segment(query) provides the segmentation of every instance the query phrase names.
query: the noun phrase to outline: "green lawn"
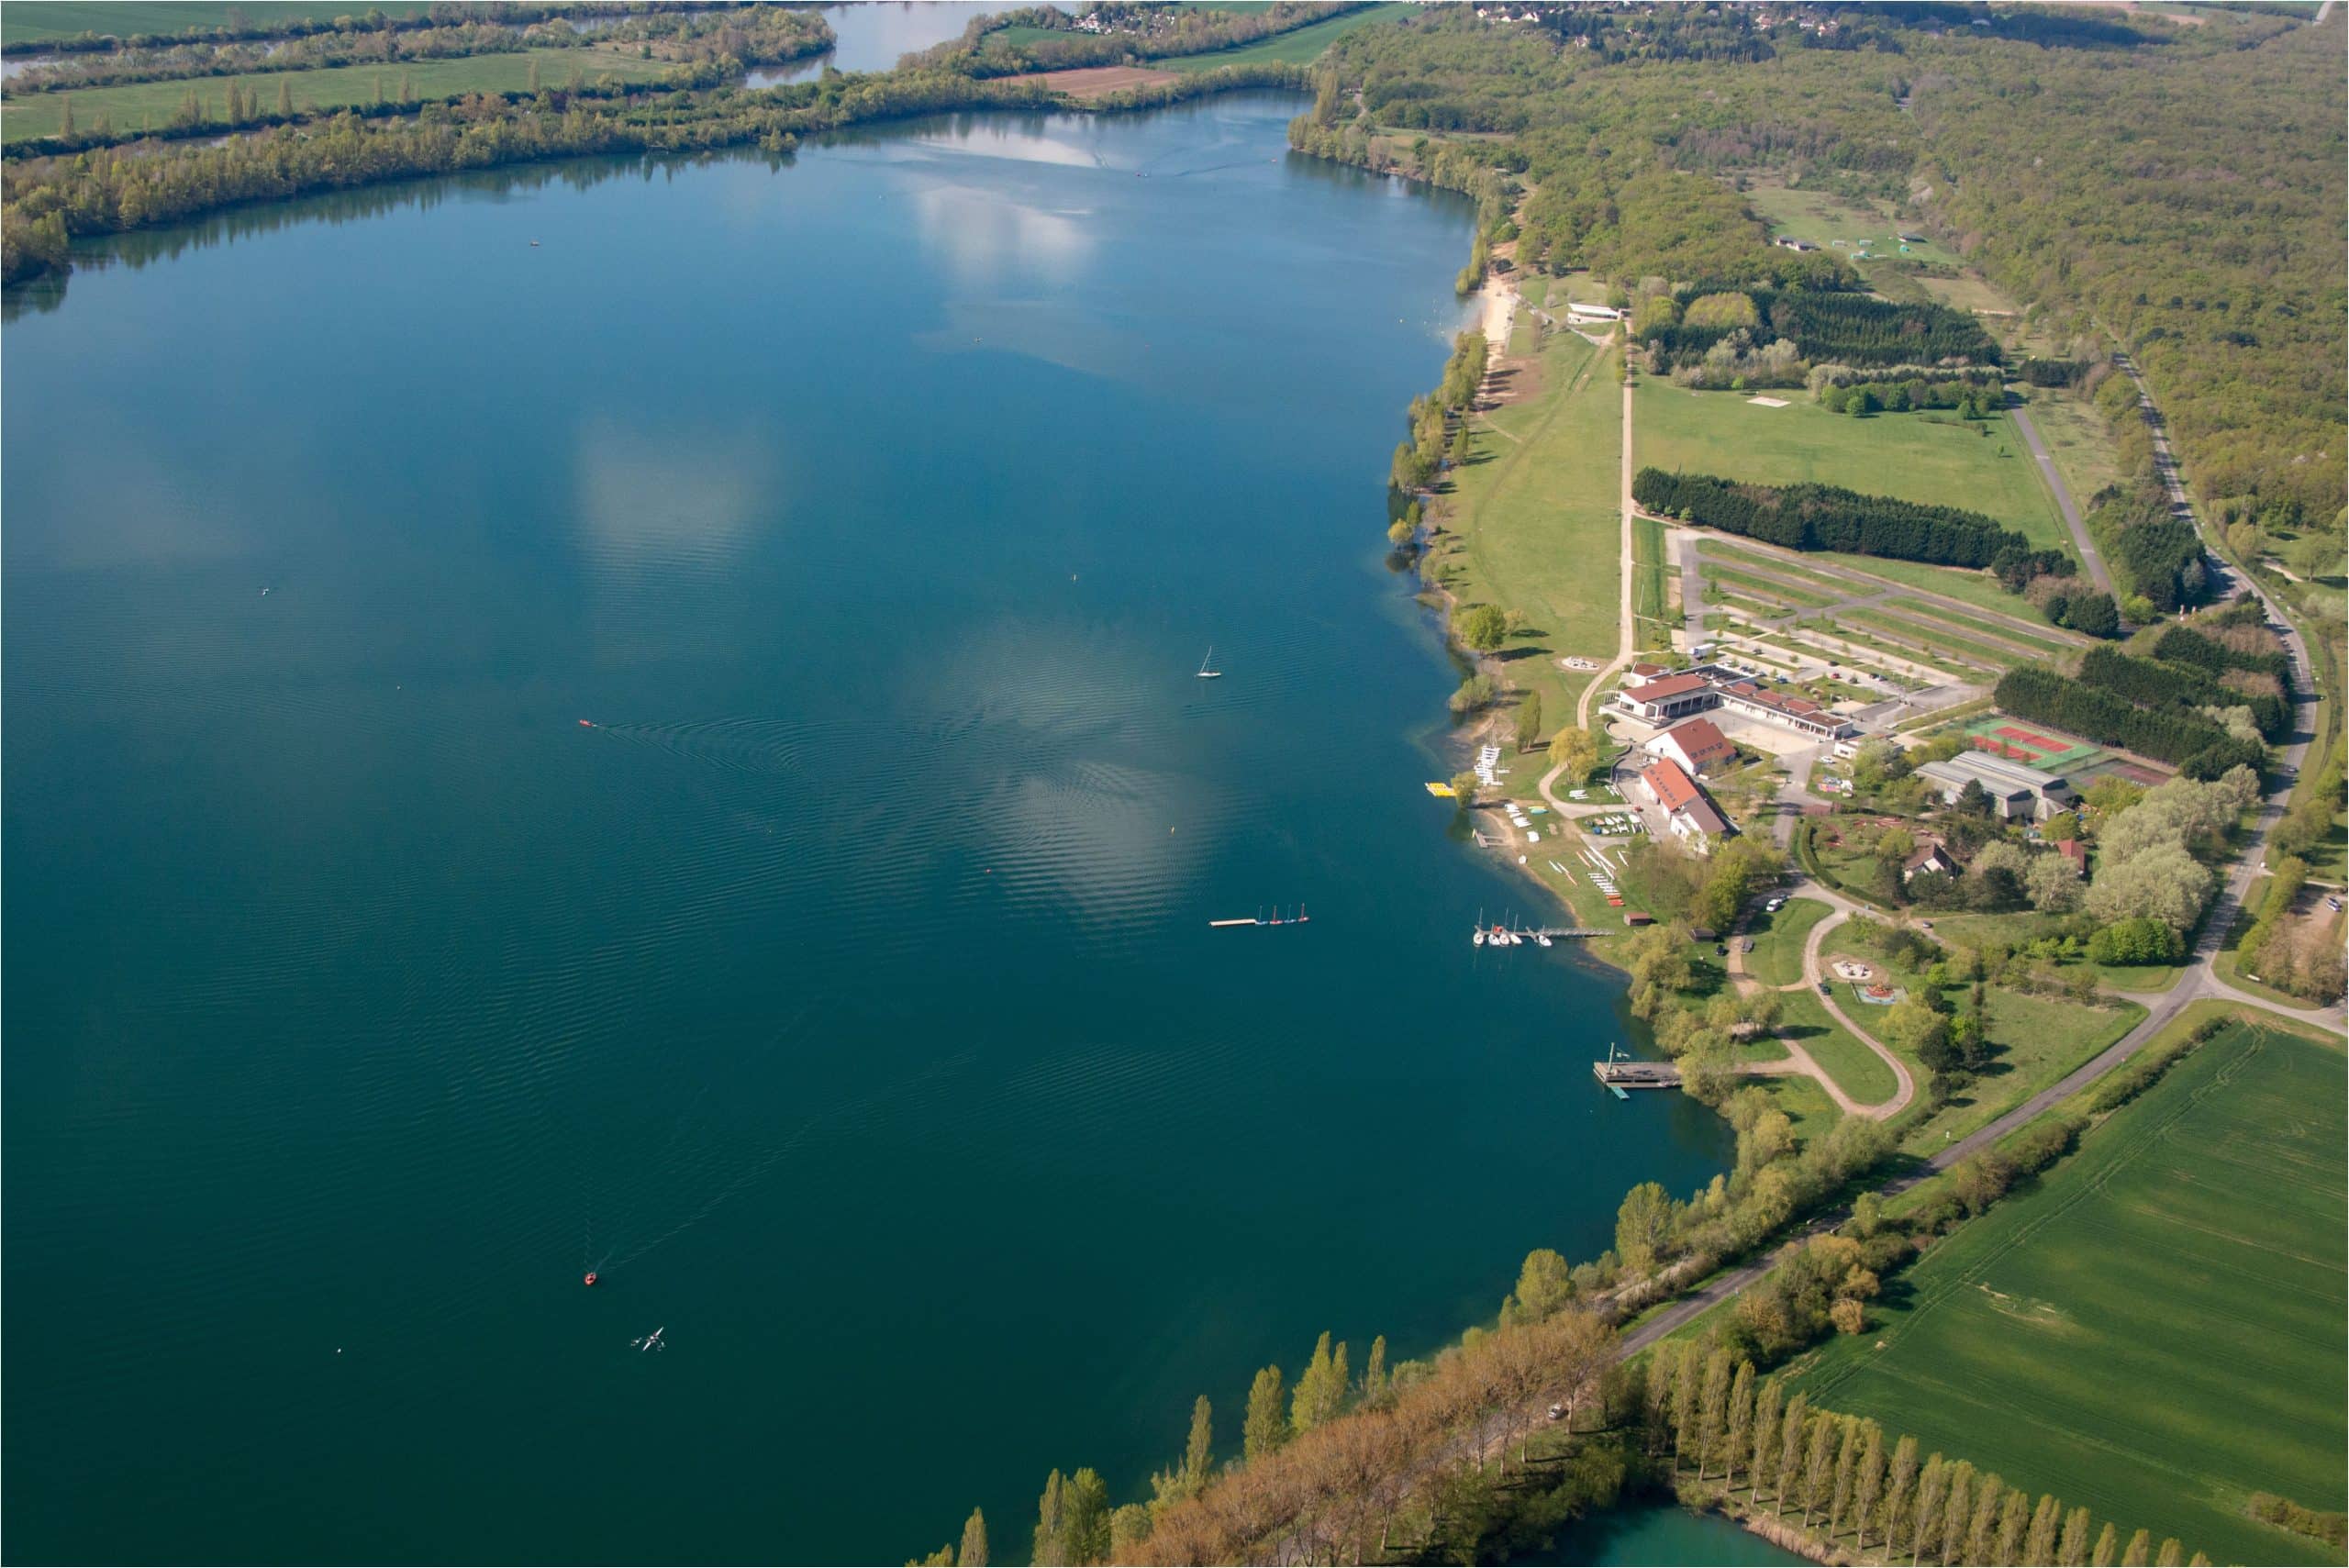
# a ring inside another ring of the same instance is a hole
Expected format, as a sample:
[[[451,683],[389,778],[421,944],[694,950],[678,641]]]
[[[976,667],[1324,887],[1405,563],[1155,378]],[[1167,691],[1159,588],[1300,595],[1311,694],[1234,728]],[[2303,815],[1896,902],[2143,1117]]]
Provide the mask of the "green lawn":
[[[1978,619],[1968,618],[1957,608],[1913,597],[1891,600],[1887,606],[1903,615],[1974,630],[2002,642],[2017,644],[2047,657],[2060,656],[2076,651],[2060,641],[2026,633],[1998,623],[1986,624]]]
[[[1820,552],[1817,560],[1871,574],[1891,585],[1939,595],[1997,614],[2035,622],[2043,618],[2022,597],[2006,593],[1988,571],[1976,571],[1838,552]],[[1865,591],[1852,586],[1847,592]]]
[[[1924,625],[1878,607],[1827,611],[1831,618],[1873,628],[1897,639],[1904,638],[1929,652],[1949,653],[2000,671],[2021,663],[2043,662],[2047,656],[2024,648],[1998,645],[1943,630],[1929,622]]]
[[[289,26],[306,21],[329,21],[339,16],[359,16],[373,8],[395,20],[417,17],[429,10],[428,0],[395,0],[356,6],[347,3],[314,4],[307,0],[244,0],[244,4],[188,0],[13,0],[0,10],[0,43],[11,45],[76,37],[86,31],[122,37],[150,33],[175,34],[190,28],[226,27],[231,12],[239,12],[254,27]]]
[[[1831,590],[1798,587],[1780,578],[1719,563],[1722,558],[1708,552],[1700,552],[1706,577],[1733,585],[1749,593],[1767,595],[1792,606],[1805,609],[1819,608],[1842,595],[1835,594]]]
[[[1832,911],[1830,906],[1815,899],[1794,898],[1774,914],[1756,914],[1745,932],[1753,941],[1753,951],[1743,956],[1746,969],[1758,982],[1771,986],[1791,984],[1802,978],[1802,950],[1811,929]]]
[[[542,86],[562,86],[578,71],[591,83],[607,75],[627,82],[656,79],[669,66],[615,50],[583,48],[537,50],[447,60],[262,73],[245,77],[165,81],[75,91],[70,95],[77,127],[87,130],[104,116],[117,133],[166,126],[192,88],[212,116],[222,115],[228,87],[233,83],[257,93],[263,114],[274,112],[284,84],[297,112],[375,101],[378,92],[396,99],[405,80],[419,99],[453,98],[472,92],[516,92],[527,90],[531,62],[537,61]],[[60,127],[66,94],[41,94],[9,99],[0,113],[0,140],[10,142],[51,134]]]
[[[1640,464],[1765,484],[1823,483],[1863,492],[1984,512],[2044,547],[2070,550],[2068,535],[2015,428],[2004,418],[1984,425],[1943,415],[1887,414],[1865,419],[1830,413],[1801,392],[1770,394],[1790,398],[1787,407],[1760,407],[1737,392],[1693,392],[1657,379],[1642,379],[1637,391],[1634,439]]]
[[[1576,653],[1603,663],[1613,656],[1618,643],[1620,531],[1619,486],[1620,403],[1612,351],[1602,353],[1572,333],[1554,334],[1539,364],[1540,389],[1532,397],[1473,424],[1470,459],[1449,481],[1453,489],[1440,499],[1447,519],[1430,569],[1464,606],[1485,602],[1522,613],[1527,626],[1500,652],[1509,682],[1542,695],[1546,732],[1573,720],[1574,705],[1591,674],[1560,669],[1558,657]]]
[[[1208,70],[1226,65],[1275,62],[1303,63],[1318,58],[1334,39],[1362,28],[1408,14],[1414,7],[1405,3],[1378,4],[1250,45],[1203,54],[1172,58],[1146,62],[1154,67],[1185,72]]]
[[[2125,1001],[2099,1007],[1992,986],[1986,996],[1988,1039],[1996,1049],[1988,1068],[1946,1104],[1928,1113],[1922,1099],[1897,1121],[1904,1145],[1926,1153],[1987,1123],[2068,1073],[2124,1034],[2146,1015],[2141,1006]],[[1923,987],[1921,975],[1891,968],[1874,952],[1863,950],[1848,927],[1831,934],[1822,949],[1825,955],[1853,957],[1872,964],[1887,982],[1916,995]],[[1921,1086],[1930,1076],[1921,1062],[1903,1053]],[[1964,988],[1953,985],[1944,995],[1953,1005],[1963,1004]],[[1840,999],[1849,1012],[1855,1008],[1847,993]],[[1865,1020],[1865,1010],[1853,1015]]]
[[[1837,1338],[1795,1367],[1795,1384],[1823,1407],[1882,1420],[1888,1434],[1913,1433],[1924,1449],[1967,1459],[2034,1496],[2048,1491],[2129,1530],[2141,1527],[2229,1562],[2341,1562],[2339,1551],[2251,1520],[2242,1511],[2248,1492],[2268,1489],[2321,1510],[2343,1507],[2344,1264],[2344,1097],[2349,1086],[2340,1049],[2240,1023],[2219,1035],[2090,1135],[2076,1154],[1941,1242],[1887,1289],[1870,1332]]]
[[[1855,201],[1828,191],[1789,186],[1767,179],[1756,181],[1746,194],[1749,207],[1771,226],[1772,236],[1806,239],[1849,259],[1859,248],[1899,258],[1901,225],[1895,223],[1887,203]],[[1929,239],[1909,248],[1908,258],[1913,261],[1954,266],[1963,259]]]
[[[1891,1069],[1868,1046],[1834,1020],[1814,991],[1807,990],[1784,993],[1780,1027],[1800,1043],[1855,1104],[1875,1106],[1893,1097],[1898,1083]]]

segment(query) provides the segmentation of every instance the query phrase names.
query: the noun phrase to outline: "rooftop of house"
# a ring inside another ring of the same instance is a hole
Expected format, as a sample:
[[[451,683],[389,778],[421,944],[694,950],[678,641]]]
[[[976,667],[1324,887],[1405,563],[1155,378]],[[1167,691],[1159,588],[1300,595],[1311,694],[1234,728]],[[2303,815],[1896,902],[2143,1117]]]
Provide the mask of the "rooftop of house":
[[[1681,673],[1624,688],[1622,695],[1626,700],[1635,703],[1664,700],[1707,687],[1709,684],[1703,675],[1692,673]]]
[[[1726,761],[1734,754],[1734,746],[1711,720],[1699,717],[1686,720],[1661,733],[1656,739],[1660,740],[1667,736],[1675,741],[1691,764],[1702,770],[1713,762]]]

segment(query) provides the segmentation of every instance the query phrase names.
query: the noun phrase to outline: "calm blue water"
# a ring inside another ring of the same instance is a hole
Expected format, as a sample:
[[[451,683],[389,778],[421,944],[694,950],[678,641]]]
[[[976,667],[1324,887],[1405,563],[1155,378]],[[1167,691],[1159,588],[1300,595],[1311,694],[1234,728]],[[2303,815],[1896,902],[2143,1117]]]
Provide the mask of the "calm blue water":
[[[263,211],[151,240],[5,329],[5,1502],[11,1557],[121,1561],[896,1561],[948,1539],[974,1503],[1019,1558],[1048,1466],[1098,1465],[1125,1497],[1180,1446],[1191,1396],[1209,1393],[1228,1447],[1252,1368],[1301,1362],[1317,1330],[1424,1351],[1496,1306],[1530,1246],[1596,1253],[1631,1183],[1699,1184],[1726,1155],[1719,1123],[1677,1098],[1607,1099],[1584,1065],[1618,1030],[1618,988],[1562,955],[1472,950],[1468,923],[1526,895],[1446,838],[1439,716],[1455,674],[1384,553],[1383,476],[1406,400],[1438,373],[1469,209],[1284,151],[1288,100],[1257,97],[1116,120],[986,118],[896,128],[774,163],[587,164]],[[1309,926],[1212,932],[1208,918],[1305,903]]]
[[[818,7],[836,35],[834,50],[815,61],[749,71],[745,84],[754,87],[813,79],[828,68],[847,72],[892,71],[902,56],[961,35],[973,17],[1004,8],[987,0],[859,0],[855,3]]]

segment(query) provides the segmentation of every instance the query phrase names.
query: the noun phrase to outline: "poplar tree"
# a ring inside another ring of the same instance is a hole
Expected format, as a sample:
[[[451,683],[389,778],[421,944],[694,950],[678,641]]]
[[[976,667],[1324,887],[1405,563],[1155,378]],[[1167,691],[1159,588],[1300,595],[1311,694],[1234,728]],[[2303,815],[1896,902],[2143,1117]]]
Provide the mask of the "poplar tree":
[[[2121,1568],[2147,1568],[2151,1543],[2149,1531],[2140,1528],[2132,1534],[2121,1557]]]
[[[1032,1539],[1031,1562],[1039,1568],[1053,1568],[1069,1563],[1064,1485],[1061,1473],[1056,1467],[1051,1472],[1045,1490],[1040,1498],[1039,1514]]]
[[[1991,1563],[1997,1561],[1994,1554],[2000,1514],[2005,1499],[2005,1487],[2002,1476],[1997,1473],[1990,1473],[1976,1483],[1975,1506],[1967,1521],[1964,1541],[1965,1560],[1974,1563]]]
[[[1532,692],[1528,694],[1520,706],[1516,716],[1515,731],[1518,748],[1520,752],[1532,750],[1538,740],[1542,722],[1542,710],[1540,692]]]
[[[1160,1510],[1197,1496],[1206,1485],[1211,1462],[1212,1425],[1210,1402],[1202,1395],[1195,1402],[1185,1452],[1177,1466],[1152,1474],[1152,1507]]]
[[[1741,1360],[1730,1394],[1726,1433],[1724,1479],[1733,1489],[1737,1466],[1750,1451],[1755,1415],[1754,1370],[1751,1362]]]
[[[1807,1396],[1798,1392],[1788,1402],[1782,1418],[1776,1475],[1776,1517],[1783,1518],[1787,1501],[1801,1467],[1803,1443],[1809,1411]]]
[[[1646,1366],[1641,1392],[1647,1452],[1652,1456],[1661,1452],[1669,1429],[1671,1396],[1682,1347],[1669,1342],[1656,1350]]]
[[[1970,1462],[1960,1460],[1952,1465],[1947,1480],[1947,1497],[1941,1516],[1940,1556],[1943,1568],[1962,1556],[1973,1500],[1973,1467]]]
[[[1884,1488],[1886,1471],[1882,1429],[1874,1421],[1865,1423],[1864,1442],[1855,1474],[1853,1496],[1853,1518],[1858,1548],[1865,1552],[1868,1529],[1876,1518]]]
[[[404,72],[400,83],[400,100],[403,104],[417,101],[411,74]]]
[[[1862,1442],[1859,1421],[1846,1416],[1842,1424],[1842,1433],[1834,1468],[1828,1512],[1827,1531],[1830,1540],[1839,1532],[1842,1523],[1851,1508]]]
[[[1252,1382],[1243,1425],[1243,1457],[1251,1462],[1279,1449],[1288,1437],[1288,1427],[1284,1406],[1282,1375],[1277,1364],[1261,1369]]]
[[[528,89],[533,95],[540,90],[540,62],[533,57],[529,62],[528,76]]]
[[[2054,1496],[2043,1494],[2032,1517],[2021,1560],[2032,1564],[2052,1564],[2057,1561],[2059,1533],[2063,1521],[2062,1505]]]
[[[1108,1490],[1102,1477],[1092,1468],[1080,1468],[1070,1480],[1063,1491],[1065,1545],[1070,1563],[1084,1564],[1100,1562],[1109,1556],[1111,1526]]]
[[[1324,1330],[1294,1391],[1290,1418],[1295,1431],[1301,1435],[1341,1414],[1349,1382],[1346,1344],[1338,1342],[1333,1351],[1331,1335]]]
[[[1387,1389],[1386,1341],[1381,1334],[1374,1339],[1363,1379],[1362,1396],[1364,1402],[1374,1402],[1382,1399]]]
[[[1673,1407],[1675,1455],[1675,1470],[1676,1474],[1682,1462],[1697,1446],[1703,1372],[1696,1348],[1688,1347],[1677,1364],[1673,1393]]]
[[[1149,1507],[1136,1503],[1116,1507],[1110,1514],[1109,1550],[1106,1562],[1121,1563],[1136,1562],[1142,1544],[1147,1540],[1153,1528],[1153,1517]]]
[[[1829,1498],[1834,1470],[1840,1423],[1831,1413],[1822,1411],[1811,1419],[1803,1462],[1803,1528],[1808,1531],[1814,1513],[1824,1507]]]
[[[982,1510],[975,1508],[963,1527],[958,1561],[961,1568],[989,1568],[989,1556],[985,1526]]]
[[[1755,1503],[1759,1506],[1761,1487],[1773,1473],[1784,1402],[1783,1389],[1777,1379],[1773,1377],[1764,1383],[1756,1405],[1752,1437],[1749,1470],[1749,1479]]]
[[[1880,1525],[1887,1553],[1897,1549],[1897,1543],[1907,1537],[1904,1532],[1914,1499],[1919,1463],[1917,1441],[1912,1436],[1902,1436],[1896,1447],[1887,1470]]]
[[[290,89],[290,79],[281,73],[276,112],[281,118],[291,118],[293,112],[293,106]]]
[[[2090,1540],[2091,1516],[2088,1507],[2081,1507],[2071,1511],[2065,1520],[2056,1559],[2062,1568],[2087,1568]]]
[[[61,97],[61,119],[58,134],[61,138],[71,139],[76,134],[76,129],[71,94],[65,94]]]
[[[2166,1538],[2163,1542],[2156,1559],[2157,1568],[2180,1568],[2184,1555],[2181,1543],[2175,1538]]]
[[[2023,1561],[2021,1553],[2032,1518],[2032,1502],[2020,1487],[2009,1487],[1997,1525],[1996,1543],[1997,1562],[2010,1564]]]
[[[2115,1527],[2107,1521],[2098,1537],[2091,1560],[2094,1568],[2112,1568],[2118,1559],[2119,1542]]]
[[[1700,1483],[1706,1479],[1711,1457],[1723,1446],[1727,1422],[1727,1407],[1731,1376],[1731,1359],[1727,1349],[1719,1349],[1708,1358],[1698,1396],[1698,1451]]]
[[[1909,1540],[1911,1551],[1911,1568],[1919,1568],[1923,1551],[1940,1540],[1942,1511],[1944,1506],[1950,1470],[1938,1451],[1930,1457],[1920,1473],[1916,1501],[1910,1521]]]

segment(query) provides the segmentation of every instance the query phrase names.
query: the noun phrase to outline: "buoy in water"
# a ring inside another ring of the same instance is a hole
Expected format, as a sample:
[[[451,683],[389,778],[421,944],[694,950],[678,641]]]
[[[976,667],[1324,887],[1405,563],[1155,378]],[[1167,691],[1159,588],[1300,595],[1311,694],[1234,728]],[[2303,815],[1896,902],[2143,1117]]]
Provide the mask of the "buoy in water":
[[[586,1286],[592,1287],[597,1284],[599,1274],[591,1271],[584,1275],[583,1284]]]

